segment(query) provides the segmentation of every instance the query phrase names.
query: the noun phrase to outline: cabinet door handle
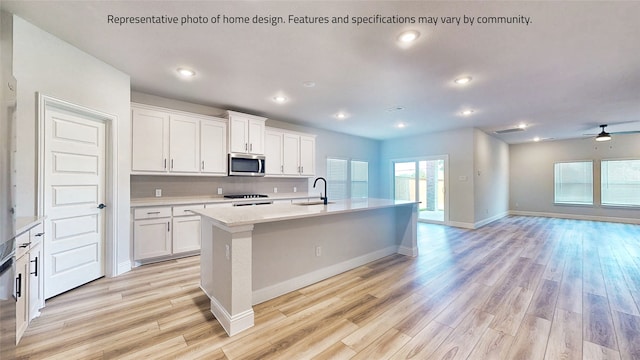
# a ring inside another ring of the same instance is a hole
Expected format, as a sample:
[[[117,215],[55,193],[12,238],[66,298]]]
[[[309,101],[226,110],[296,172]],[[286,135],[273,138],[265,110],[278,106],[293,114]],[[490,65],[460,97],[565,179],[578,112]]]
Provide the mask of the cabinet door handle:
[[[170,232],[170,222],[167,222],[167,231]]]
[[[205,166],[205,162],[203,161],[202,160],[201,170],[204,170]]]
[[[36,237],[40,237],[44,235],[44,232],[39,233],[35,234]]]
[[[281,165],[281,173],[283,173],[284,172],[283,167],[283,165]]]
[[[20,298],[21,296],[22,288],[21,290],[22,280],[22,275],[20,272],[16,278],[16,298]]]
[[[30,246],[31,242],[27,242],[29,243],[23,243],[18,246],[21,248],[26,248]]]
[[[248,143],[245,143],[245,151],[249,150],[248,149]]]
[[[32,264],[33,262],[35,266],[35,271],[30,273],[31,274],[37,277],[38,275],[38,257],[36,257],[35,260],[31,260]]]
[[[152,212],[147,212],[148,215],[159,214],[160,214],[160,211],[156,211]]]
[[[166,169],[167,169],[167,160],[165,157],[164,162],[163,168]]]
[[[300,172],[301,174],[305,172],[304,171],[303,169],[304,169],[302,165],[300,168]]]
[[[174,167],[174,159],[171,159],[171,169],[175,168]]]
[[[252,151],[252,142],[249,147],[250,147],[249,151]]]

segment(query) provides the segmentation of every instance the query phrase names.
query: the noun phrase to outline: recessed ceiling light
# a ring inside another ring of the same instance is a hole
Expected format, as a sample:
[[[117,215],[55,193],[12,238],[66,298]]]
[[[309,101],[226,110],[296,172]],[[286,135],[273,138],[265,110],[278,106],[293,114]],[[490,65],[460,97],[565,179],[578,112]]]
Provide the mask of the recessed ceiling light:
[[[411,30],[403,32],[398,36],[398,40],[403,43],[410,43],[416,40],[420,35],[419,31],[414,30]]]
[[[461,77],[454,80],[455,83],[461,85],[469,83],[472,79],[472,77],[468,76],[464,76],[466,77]]]
[[[346,119],[348,116],[348,114],[344,112],[339,112],[335,114],[334,117],[340,120]]]
[[[278,95],[273,97],[273,101],[280,104],[284,103],[288,100],[287,97],[286,97],[282,95]]]
[[[527,124],[523,123],[522,123],[518,125],[518,128],[522,129],[526,129],[527,128]]]
[[[467,116],[471,115],[474,111],[470,109],[466,109],[468,110],[463,110],[461,113],[462,115]]]
[[[539,142],[541,139],[541,138],[536,136],[536,137],[533,138],[534,143],[535,142]]]
[[[181,76],[187,78],[195,76],[195,71],[187,68],[178,68],[177,71]]]
[[[406,127],[407,125],[404,123],[401,122],[397,124],[396,127],[401,129]]]
[[[303,81],[303,86],[309,88],[315,87],[316,85],[316,83],[312,81],[305,81],[304,83]]]

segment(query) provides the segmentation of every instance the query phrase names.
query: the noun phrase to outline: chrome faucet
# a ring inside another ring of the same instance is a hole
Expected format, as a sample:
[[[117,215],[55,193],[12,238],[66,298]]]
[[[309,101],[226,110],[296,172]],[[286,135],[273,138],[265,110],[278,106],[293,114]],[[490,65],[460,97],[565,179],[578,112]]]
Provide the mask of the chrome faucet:
[[[322,180],[324,183],[324,197],[323,197],[321,192],[320,196],[320,199],[324,201],[324,205],[327,205],[328,203],[327,190],[327,184],[326,179],[322,177],[319,177],[315,179],[313,186],[314,189],[318,180]]]

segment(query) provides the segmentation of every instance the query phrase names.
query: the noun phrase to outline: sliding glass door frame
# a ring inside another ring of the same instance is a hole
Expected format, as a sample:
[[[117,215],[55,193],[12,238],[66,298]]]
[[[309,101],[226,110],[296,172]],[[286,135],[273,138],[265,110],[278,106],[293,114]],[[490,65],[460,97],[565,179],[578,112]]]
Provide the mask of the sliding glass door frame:
[[[418,221],[427,223],[448,224],[449,220],[449,162],[448,155],[438,155],[434,156],[426,156],[406,158],[391,159],[391,182],[390,180],[391,188],[391,195],[395,200],[396,196],[396,186],[395,171],[397,163],[406,163],[411,162],[415,163],[415,172],[419,178],[420,168],[420,162],[429,161],[443,161],[444,165],[444,177],[443,181],[444,191],[444,200],[443,221],[422,218],[418,215]],[[415,188],[414,191],[415,197],[419,200],[421,196],[420,191],[420,181],[415,181],[414,184]]]

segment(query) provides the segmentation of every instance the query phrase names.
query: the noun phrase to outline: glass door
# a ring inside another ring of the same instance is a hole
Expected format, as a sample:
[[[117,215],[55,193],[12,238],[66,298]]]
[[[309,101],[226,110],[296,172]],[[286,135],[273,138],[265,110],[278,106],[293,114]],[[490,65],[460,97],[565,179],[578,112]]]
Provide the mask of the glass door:
[[[446,191],[446,172],[447,156],[440,156],[406,161],[396,161],[393,163],[394,171],[394,198],[397,200],[404,200],[419,201],[419,220],[426,222],[444,223],[446,219],[447,196]]]

